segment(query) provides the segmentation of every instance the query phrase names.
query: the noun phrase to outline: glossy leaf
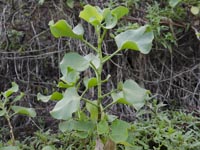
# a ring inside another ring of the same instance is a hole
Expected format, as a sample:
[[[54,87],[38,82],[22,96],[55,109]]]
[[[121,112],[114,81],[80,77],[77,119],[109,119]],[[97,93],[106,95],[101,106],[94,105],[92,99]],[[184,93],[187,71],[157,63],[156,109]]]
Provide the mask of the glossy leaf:
[[[92,6],[88,4],[89,5],[84,6],[84,10],[80,12],[80,13],[79,17],[83,19],[94,26],[100,25],[101,21],[102,23],[103,18],[102,14],[97,7]]]
[[[92,132],[94,128],[94,123],[93,123],[90,121],[80,121],[72,120],[73,119],[66,121],[60,123],[59,125],[59,129],[63,132],[69,131],[67,132],[74,131],[79,131]]]
[[[70,68],[71,68],[77,71],[82,71],[86,70],[89,66],[89,64],[88,60],[83,57],[77,53],[71,52],[66,54],[65,55],[60,63],[60,68],[63,75],[65,75],[67,69]]]
[[[130,128],[130,124],[124,121],[120,120],[118,120],[118,119],[114,121],[111,126],[111,132],[110,137],[112,140],[113,141],[116,143],[121,143],[125,142],[128,138],[128,129]]]
[[[128,80],[124,82],[123,87],[123,91],[124,97],[128,103],[133,105],[134,106],[136,110],[138,110],[145,104],[145,100],[147,99],[149,92],[149,91],[140,87],[135,81],[131,80]]]
[[[127,8],[123,6],[119,6],[117,7],[111,11],[112,14],[116,16],[118,20],[124,16],[128,14],[129,11],[128,8]]]
[[[58,92],[55,92],[50,95],[48,96],[45,96],[40,93],[37,94],[37,99],[42,101],[43,102],[48,102],[50,100],[61,100],[63,97],[62,93]]]
[[[89,89],[93,87],[97,86],[97,78],[94,77],[90,78],[86,78],[88,77],[84,78],[84,81],[83,81],[86,88]]]
[[[35,117],[36,115],[36,113],[34,109],[33,108],[29,108],[18,106],[11,106],[11,108],[15,113],[28,116],[31,117]]]
[[[19,86],[14,82],[12,82],[12,87],[3,93],[3,95],[6,99],[7,98],[13,94],[13,93],[18,92],[19,88]]]
[[[115,41],[119,50],[120,48],[121,50],[126,49],[136,50],[142,52],[140,53],[146,54],[150,52],[152,45],[153,37],[154,39],[153,33],[150,27],[148,26],[143,26],[137,29],[134,29],[128,30],[119,34],[115,37]]]
[[[50,112],[52,116],[56,119],[65,120],[67,120],[71,118],[73,113],[77,111],[79,109],[80,101],[80,97],[77,92],[75,88],[73,86],[72,88],[68,88],[64,94],[62,99],[58,102],[57,103],[52,111]]]
[[[95,106],[96,104],[97,106],[97,101],[90,101],[92,102],[90,103],[86,103],[86,107],[90,114],[91,121],[92,119],[95,123],[97,121],[98,117],[98,108]],[[91,103],[92,103],[95,104],[95,105],[93,105]]]
[[[109,133],[109,129],[108,122],[105,120],[101,120],[97,125],[97,132],[99,135],[104,134],[105,134]]]
[[[52,21],[49,22],[50,29],[52,34],[57,38],[62,37],[68,37],[78,39],[82,39],[83,37],[84,30],[83,29],[82,25],[78,24],[73,30],[72,27],[64,20],[60,20],[54,24],[54,22]]]

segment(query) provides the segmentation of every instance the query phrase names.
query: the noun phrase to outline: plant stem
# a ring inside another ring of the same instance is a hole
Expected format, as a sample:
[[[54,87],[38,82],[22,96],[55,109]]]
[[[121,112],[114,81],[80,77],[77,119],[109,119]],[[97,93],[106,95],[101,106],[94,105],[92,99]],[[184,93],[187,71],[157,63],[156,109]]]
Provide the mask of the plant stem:
[[[92,101],[88,99],[82,97],[81,99],[90,104],[96,107],[98,107],[96,104],[92,103]]]
[[[116,103],[114,102],[113,102],[109,104],[103,109],[103,111],[110,107],[114,104]]]
[[[7,112],[5,116],[5,117],[8,123],[10,129],[10,133],[12,146],[16,145],[15,144],[15,138],[12,124],[11,123],[10,118]]]
[[[96,30],[98,37],[98,48],[97,46],[98,52],[98,56],[100,60],[100,64],[99,68],[98,68],[96,73],[97,79],[97,84],[98,96],[97,100],[98,110],[98,122],[100,121],[102,117],[101,104],[103,98],[102,95],[102,81],[101,77],[102,73],[103,63],[102,46],[102,43],[104,38],[107,31],[105,28],[103,31],[102,37],[100,33],[101,32],[101,28],[99,28],[97,29]]]
[[[87,46],[91,48],[98,53],[98,49],[88,42],[86,40],[82,39],[82,40]]]
[[[103,62],[104,63],[109,60],[119,52],[122,50],[120,49],[117,50],[113,53],[104,59]]]

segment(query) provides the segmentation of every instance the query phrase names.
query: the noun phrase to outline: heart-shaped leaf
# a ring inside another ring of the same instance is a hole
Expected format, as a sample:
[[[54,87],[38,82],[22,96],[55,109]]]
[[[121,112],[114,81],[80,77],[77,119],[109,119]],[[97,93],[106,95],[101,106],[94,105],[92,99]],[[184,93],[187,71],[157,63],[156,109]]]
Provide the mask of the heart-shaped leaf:
[[[73,113],[77,111],[79,109],[80,101],[80,97],[77,92],[75,88],[73,87],[69,88],[68,88],[64,94],[62,99],[58,102],[57,103],[52,111],[50,112],[52,116],[56,119],[65,120],[67,120],[71,118]]]
[[[88,60],[83,57],[77,53],[72,52],[65,54],[65,55],[60,63],[60,68],[63,75],[65,75],[66,71],[69,67],[77,71],[82,71],[86,70],[89,66],[89,64]]]
[[[154,39],[153,33],[150,27],[146,25],[147,26],[143,26],[137,29],[134,29],[128,30],[119,34],[115,37],[115,41],[118,47],[118,49],[122,49],[120,50],[126,49],[137,50],[144,54],[146,54],[150,52],[152,45],[153,37]]]
[[[128,14],[129,11],[128,8],[127,8],[123,6],[119,6],[117,7],[111,11],[112,14],[116,16],[117,16],[117,18],[118,20],[127,14]]]
[[[111,128],[111,132],[110,137],[112,140],[113,141],[116,143],[122,143],[126,142],[126,141],[128,138],[128,129],[130,128],[130,124],[124,121],[116,119],[116,120],[112,122]]]
[[[34,109],[33,108],[29,108],[18,106],[11,106],[11,108],[15,113],[28,116],[31,117],[35,117],[36,115],[36,113]]]
[[[145,101],[148,97],[149,91],[140,87],[135,81],[131,80],[128,80],[124,82],[123,87],[123,94],[125,99],[128,103],[133,105],[137,111],[138,110],[145,104]]]
[[[79,17],[83,19],[94,26],[100,25],[103,19],[103,15],[102,14],[98,8],[90,5],[89,4],[85,6],[84,7],[83,11],[80,12]]]
[[[81,24],[78,24],[73,30],[72,27],[64,20],[60,20],[54,24],[54,22],[52,21],[49,22],[50,29],[52,34],[57,38],[62,37],[68,37],[77,39],[81,39],[83,38],[83,34],[84,32],[83,28]]]

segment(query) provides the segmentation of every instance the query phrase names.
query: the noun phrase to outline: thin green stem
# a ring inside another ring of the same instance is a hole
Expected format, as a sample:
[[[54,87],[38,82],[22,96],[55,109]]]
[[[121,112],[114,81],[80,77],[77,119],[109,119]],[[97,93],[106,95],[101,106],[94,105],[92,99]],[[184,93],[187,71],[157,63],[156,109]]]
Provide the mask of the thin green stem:
[[[107,57],[105,57],[105,60],[104,58],[103,63],[107,62],[109,60],[119,52],[122,50],[120,49],[117,50],[113,53]]]
[[[118,89],[114,89],[116,90],[113,90],[107,93],[102,96],[103,98],[109,96],[113,93],[118,91]]]
[[[98,107],[96,104],[92,103],[92,101],[83,97],[88,90],[88,88],[86,88],[83,92],[80,97],[81,97],[81,99],[88,103],[89,103],[97,107]]]
[[[12,146],[15,146],[15,139],[12,123],[11,125],[10,116],[9,117],[8,113],[7,111],[5,117],[8,123],[10,129],[10,133]]]
[[[113,102],[109,104],[105,107],[104,107],[102,111],[104,111],[110,107],[114,104],[116,103],[114,102]]]
[[[93,101],[90,100],[82,97],[81,99],[90,104],[98,108],[98,105],[97,105],[91,102]]]
[[[82,40],[87,46],[91,48],[98,53],[98,49],[95,47],[90,43],[83,39]]]
[[[97,81],[98,99],[97,97],[98,112],[99,116],[98,114],[98,121],[102,120],[101,119],[101,102],[103,98],[102,95],[102,81],[101,77],[102,73],[103,63],[102,46],[102,43],[104,38],[107,31],[107,30],[104,29],[102,36],[101,35],[100,33],[101,31],[100,27],[99,29],[96,29],[96,30],[98,37],[98,48],[97,46],[98,50],[98,56],[100,60],[100,64],[99,68],[98,68],[96,73]]]

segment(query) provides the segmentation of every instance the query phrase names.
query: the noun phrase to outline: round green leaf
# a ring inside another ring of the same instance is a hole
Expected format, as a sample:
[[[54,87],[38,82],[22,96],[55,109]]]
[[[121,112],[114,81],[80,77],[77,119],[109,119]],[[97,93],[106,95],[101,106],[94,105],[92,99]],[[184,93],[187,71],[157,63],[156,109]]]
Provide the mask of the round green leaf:
[[[122,143],[126,142],[126,141],[128,138],[128,129],[130,128],[130,124],[124,121],[116,119],[116,120],[112,122],[111,128],[111,132],[110,137],[112,140],[113,141],[116,143]]]
[[[84,6],[84,10],[80,12],[79,17],[83,19],[94,26],[100,25],[100,23],[101,23],[103,19],[103,15],[102,14],[97,7],[92,6],[88,4],[89,5]]]
[[[112,14],[116,16],[117,16],[117,18],[118,20],[127,14],[128,14],[129,11],[128,8],[127,8],[123,6],[119,6],[117,7],[111,11]]]
[[[35,117],[36,115],[36,113],[34,109],[33,108],[29,108],[18,106],[11,106],[11,108],[15,113],[28,116],[31,117]]]
[[[126,49],[137,50],[144,54],[146,54],[150,52],[152,45],[153,37],[154,39],[153,33],[150,27],[148,26],[143,26],[137,29],[134,29],[128,30],[119,34],[115,37],[115,41],[118,47],[118,49],[122,49],[120,50]]]
[[[149,92],[149,91],[140,87],[135,81],[132,80],[128,80],[124,82],[123,87],[123,94],[125,99],[128,103],[133,105],[134,106],[136,110],[138,110],[145,104],[145,100],[147,99]]]
[[[60,20],[54,24],[54,22],[52,21],[49,22],[50,29],[52,34],[57,38],[62,37],[68,37],[78,39],[82,39],[83,37],[83,28],[80,24],[78,25],[72,30],[71,26],[64,20]]]
[[[109,126],[107,121],[105,120],[101,120],[97,125],[97,131],[99,135],[104,134],[110,133],[109,132]]]
[[[62,99],[55,105],[54,109],[50,112],[52,116],[56,119],[65,120],[67,120],[71,118],[73,113],[77,111],[79,109],[80,101],[80,97],[77,92],[75,88],[73,86],[72,88],[68,88],[64,94]]]
[[[200,8],[198,7],[192,6],[191,9],[192,14],[195,15],[199,14],[200,10]]]
[[[66,54],[65,55],[60,63],[60,68],[63,75],[65,75],[67,69],[70,68],[71,68],[77,71],[82,71],[86,70],[89,66],[89,64],[88,60],[83,57],[77,53],[71,52]]]

